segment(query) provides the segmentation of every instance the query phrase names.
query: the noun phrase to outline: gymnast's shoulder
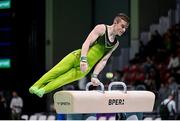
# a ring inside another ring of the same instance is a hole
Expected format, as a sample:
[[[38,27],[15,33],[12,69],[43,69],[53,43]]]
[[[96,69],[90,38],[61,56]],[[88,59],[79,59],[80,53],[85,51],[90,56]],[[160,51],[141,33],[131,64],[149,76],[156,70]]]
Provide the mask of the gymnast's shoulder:
[[[104,24],[98,24],[94,27],[94,31],[97,33],[98,33],[102,35],[104,34],[106,29],[106,25]]]

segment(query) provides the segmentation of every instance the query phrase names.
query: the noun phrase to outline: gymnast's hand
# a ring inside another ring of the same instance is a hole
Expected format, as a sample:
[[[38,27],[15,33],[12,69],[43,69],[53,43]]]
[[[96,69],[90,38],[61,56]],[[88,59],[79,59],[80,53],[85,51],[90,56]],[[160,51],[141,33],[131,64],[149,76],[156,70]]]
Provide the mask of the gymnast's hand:
[[[100,85],[101,82],[100,82],[98,78],[96,78],[92,77],[91,80],[91,81],[93,84],[93,86],[97,86]]]
[[[86,62],[81,61],[80,64],[80,68],[82,72],[85,72],[88,68],[88,63]]]

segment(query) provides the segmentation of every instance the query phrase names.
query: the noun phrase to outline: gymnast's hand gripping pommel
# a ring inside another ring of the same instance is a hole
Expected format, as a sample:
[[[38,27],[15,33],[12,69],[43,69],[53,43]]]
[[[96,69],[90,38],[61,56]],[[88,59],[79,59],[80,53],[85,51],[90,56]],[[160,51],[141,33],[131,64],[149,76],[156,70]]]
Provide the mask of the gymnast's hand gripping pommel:
[[[95,27],[90,33],[84,42],[81,49],[78,49],[70,53],[66,56],[58,63],[51,69],[46,73],[29,88],[29,92],[38,96],[39,97],[43,97],[43,95],[53,91],[65,85],[81,79],[87,75],[91,70],[95,66],[92,76],[91,80],[94,86],[99,86],[100,82],[97,77],[100,72],[102,71],[111,55],[116,50],[119,45],[119,42],[116,36],[120,36],[125,32],[128,27],[129,23],[129,19],[125,14],[121,13],[120,13],[115,16],[115,17],[112,25],[108,25],[102,24],[96,25]]]

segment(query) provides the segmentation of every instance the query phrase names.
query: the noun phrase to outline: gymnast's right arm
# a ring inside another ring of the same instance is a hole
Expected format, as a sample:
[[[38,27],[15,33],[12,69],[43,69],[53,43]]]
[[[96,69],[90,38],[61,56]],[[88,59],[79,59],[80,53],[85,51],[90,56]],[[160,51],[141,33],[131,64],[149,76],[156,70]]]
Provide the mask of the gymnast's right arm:
[[[98,37],[104,34],[105,29],[104,25],[100,24],[101,25],[98,25],[92,30],[83,44],[82,47],[81,51],[80,66],[81,71],[85,72],[87,70],[88,66],[87,53],[89,49],[90,46],[95,42]]]
[[[91,82],[92,82],[94,86],[98,86],[100,82],[98,78],[97,78],[99,73],[100,73],[105,66],[108,60],[112,54],[115,49],[119,46],[119,42],[117,40],[117,42],[113,48],[109,51],[110,52],[106,54],[98,63],[94,69],[93,74],[91,76]]]

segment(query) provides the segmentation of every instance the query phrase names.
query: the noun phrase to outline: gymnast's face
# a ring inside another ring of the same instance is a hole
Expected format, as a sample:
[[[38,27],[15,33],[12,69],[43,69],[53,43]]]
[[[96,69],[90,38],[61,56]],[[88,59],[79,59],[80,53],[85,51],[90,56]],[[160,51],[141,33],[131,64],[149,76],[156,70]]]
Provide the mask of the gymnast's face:
[[[128,23],[122,19],[120,21],[115,23],[114,26],[114,30],[116,35],[120,36],[125,32],[128,27]]]

